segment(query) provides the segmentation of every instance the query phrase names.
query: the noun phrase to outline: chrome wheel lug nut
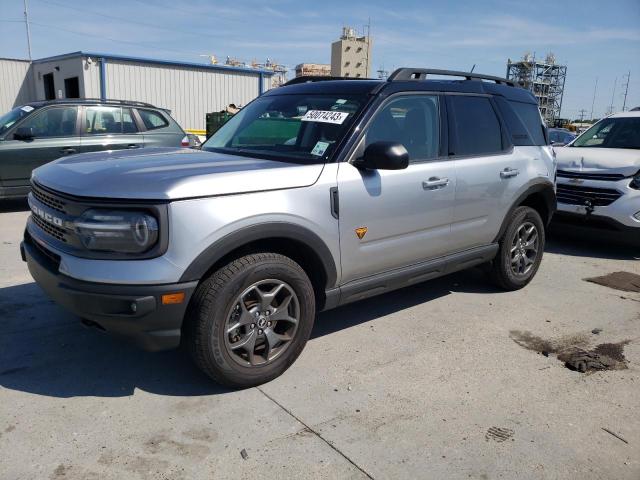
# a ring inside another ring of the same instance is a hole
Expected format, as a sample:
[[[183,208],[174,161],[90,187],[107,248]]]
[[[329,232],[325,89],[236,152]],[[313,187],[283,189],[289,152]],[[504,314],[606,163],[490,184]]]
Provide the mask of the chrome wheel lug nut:
[[[254,315],[255,317],[259,317],[260,314],[257,310]]]
[[[251,329],[254,329],[255,328],[255,324],[253,322],[250,326]]]
[[[263,334],[263,330],[261,329],[259,329],[258,333],[261,334]]]
[[[267,321],[267,326],[269,326],[269,328],[272,324],[272,323],[270,320],[268,323]]]

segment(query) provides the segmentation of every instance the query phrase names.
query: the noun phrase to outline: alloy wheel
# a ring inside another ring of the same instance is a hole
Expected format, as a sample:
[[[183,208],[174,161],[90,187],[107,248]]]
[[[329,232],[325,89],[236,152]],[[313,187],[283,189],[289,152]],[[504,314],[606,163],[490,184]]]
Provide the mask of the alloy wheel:
[[[518,276],[523,276],[528,274],[534,266],[538,254],[539,244],[539,237],[538,230],[532,222],[526,221],[519,226],[512,241],[510,253],[511,257],[511,268],[513,273]]]
[[[272,362],[282,354],[290,345],[296,334],[300,318],[300,308],[298,298],[291,286],[281,280],[273,279],[265,279],[257,282],[248,287],[237,297],[228,313],[225,328],[225,347],[233,360],[243,366],[261,366]]]

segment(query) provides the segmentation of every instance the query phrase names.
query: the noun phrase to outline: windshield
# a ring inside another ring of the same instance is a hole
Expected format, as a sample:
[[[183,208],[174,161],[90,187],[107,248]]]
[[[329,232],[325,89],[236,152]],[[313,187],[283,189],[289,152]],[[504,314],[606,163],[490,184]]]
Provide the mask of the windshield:
[[[35,109],[30,106],[21,106],[13,109],[0,117],[0,135],[1,135],[11,128],[14,124],[31,113]]]
[[[590,147],[611,148],[634,149],[640,149],[640,117],[619,117],[604,119],[599,122],[582,134],[572,145],[574,147]]]
[[[310,95],[272,95],[260,97],[248,105],[239,112],[203,144],[202,150],[232,153],[284,161],[308,163],[322,163],[328,159],[353,122],[356,115],[365,101],[366,96],[339,95],[338,94]]]

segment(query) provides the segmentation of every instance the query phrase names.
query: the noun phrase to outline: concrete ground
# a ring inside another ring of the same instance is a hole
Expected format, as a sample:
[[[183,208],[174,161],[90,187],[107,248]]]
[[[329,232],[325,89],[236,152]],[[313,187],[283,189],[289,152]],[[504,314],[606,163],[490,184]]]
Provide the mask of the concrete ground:
[[[620,271],[640,273],[639,249],[560,238],[550,240],[541,269],[530,287],[507,294],[492,287],[478,270],[467,271],[321,314],[302,357],[280,378],[262,387],[239,391],[224,390],[200,374],[180,351],[150,354],[80,325],[78,320],[49,301],[33,282],[19,256],[19,242],[27,214],[21,201],[3,205],[0,215],[0,479],[176,479],[275,478],[640,479],[640,296],[585,282],[582,278]],[[567,369],[553,354],[546,356],[523,347],[513,339],[529,338],[525,332],[559,344],[575,343],[592,345],[630,340],[624,347],[629,369],[583,374]]]

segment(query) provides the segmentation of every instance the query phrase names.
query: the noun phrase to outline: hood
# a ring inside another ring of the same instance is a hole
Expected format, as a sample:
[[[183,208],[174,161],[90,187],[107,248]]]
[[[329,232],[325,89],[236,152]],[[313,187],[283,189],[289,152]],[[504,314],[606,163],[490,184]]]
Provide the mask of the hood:
[[[640,151],[629,149],[616,149],[592,147],[569,147],[555,148],[558,169],[561,170],[588,173],[598,173],[621,174],[627,177],[635,175],[640,169]]]
[[[88,153],[66,157],[37,168],[33,173],[33,179],[46,187],[75,196],[149,200],[172,200],[184,198],[243,193],[309,186],[317,180],[323,168],[322,164],[306,165],[259,159],[181,148],[147,148],[140,150],[122,150]]]

